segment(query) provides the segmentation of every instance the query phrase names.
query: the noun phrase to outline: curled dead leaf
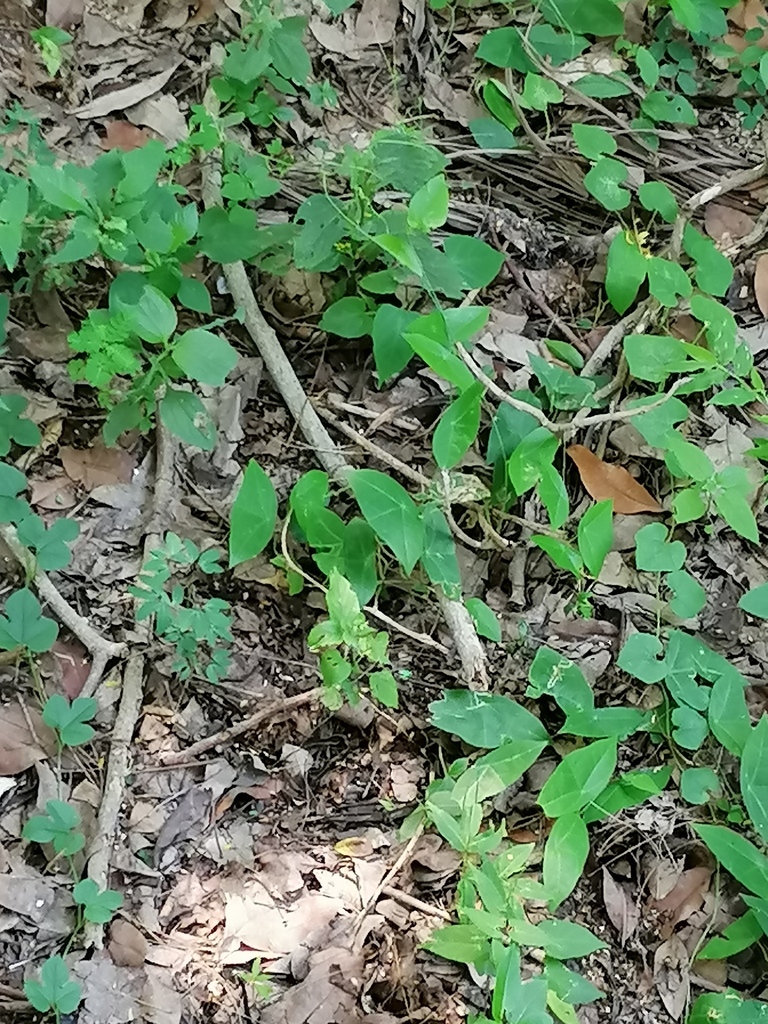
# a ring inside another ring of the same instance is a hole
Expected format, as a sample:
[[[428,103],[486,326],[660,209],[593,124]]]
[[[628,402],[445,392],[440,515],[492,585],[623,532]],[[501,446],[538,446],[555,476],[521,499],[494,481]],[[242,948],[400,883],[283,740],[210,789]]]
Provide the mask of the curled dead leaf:
[[[759,308],[764,317],[768,318],[768,253],[763,253],[758,258],[755,265],[754,284],[755,297]]]
[[[755,219],[746,212],[727,205],[713,202],[706,205],[705,210],[705,227],[707,234],[718,243],[727,246],[748,234],[755,226]]]
[[[634,932],[639,924],[640,916],[639,907],[630,894],[627,888],[616,881],[608,869],[603,868],[603,899],[608,918],[619,933],[621,944],[624,945]]]
[[[108,950],[113,963],[119,966],[132,967],[141,967],[145,962],[148,950],[148,944],[146,938],[138,928],[130,922],[119,917],[111,923]]]
[[[605,462],[582,445],[573,445],[565,450],[577,467],[583,484],[586,490],[596,501],[612,500],[615,514],[636,514],[644,512],[663,512],[662,507],[650,493],[623,467]]]

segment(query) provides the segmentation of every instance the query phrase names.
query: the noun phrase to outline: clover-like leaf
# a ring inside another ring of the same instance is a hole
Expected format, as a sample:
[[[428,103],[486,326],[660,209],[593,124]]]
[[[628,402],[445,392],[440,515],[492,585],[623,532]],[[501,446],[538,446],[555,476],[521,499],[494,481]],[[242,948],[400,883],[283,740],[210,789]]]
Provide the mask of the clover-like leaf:
[[[76,884],[73,891],[73,898],[75,902],[83,907],[83,915],[86,921],[103,924],[109,922],[116,911],[122,906],[123,898],[121,894],[111,889],[100,890],[93,879],[86,878]]]
[[[650,523],[640,529],[636,535],[636,548],[635,561],[638,569],[651,572],[667,572],[680,570],[685,562],[686,554],[685,545],[680,541],[668,541],[668,530],[662,523]]]
[[[42,966],[39,981],[31,979],[24,982],[24,993],[34,1009],[42,1013],[55,1012],[56,1016],[72,1014],[80,1003],[82,996],[80,985],[71,979],[66,963],[61,956],[51,956]]]
[[[95,734],[93,727],[87,723],[95,716],[97,709],[96,699],[89,697],[78,697],[71,702],[61,694],[54,694],[47,701],[42,714],[44,723],[57,732],[62,746],[74,747],[89,742]]]
[[[44,815],[35,815],[28,820],[22,832],[23,839],[41,844],[52,843],[55,853],[66,856],[72,856],[84,847],[85,838],[79,830],[80,818],[75,808],[62,800],[50,800],[46,803]]]
[[[13,593],[7,600],[5,610],[7,615],[0,615],[0,649],[11,651],[21,646],[34,653],[41,653],[50,649],[58,633],[58,625],[52,620],[42,615],[41,605],[30,589],[24,588]]]

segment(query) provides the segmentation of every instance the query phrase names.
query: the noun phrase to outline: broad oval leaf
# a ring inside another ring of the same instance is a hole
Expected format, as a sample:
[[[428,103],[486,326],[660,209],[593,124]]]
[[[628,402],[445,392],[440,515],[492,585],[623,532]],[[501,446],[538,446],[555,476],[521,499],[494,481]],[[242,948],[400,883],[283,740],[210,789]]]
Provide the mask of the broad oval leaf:
[[[768,897],[768,858],[743,836],[724,826],[699,824],[694,824],[693,828],[721,865],[742,885],[758,896]]]
[[[556,768],[543,787],[539,796],[539,802],[547,816],[553,818],[579,810],[595,799],[608,783],[616,766],[617,756],[617,742],[614,737],[596,741],[583,748],[570,752]]]
[[[477,380],[452,402],[441,416],[433,435],[432,442],[433,455],[438,466],[444,469],[453,468],[462,459],[477,436],[480,424],[481,403],[485,388],[483,382]]]
[[[546,890],[550,910],[556,909],[573,890],[580,878],[589,852],[589,839],[586,825],[579,813],[566,813],[555,821],[546,842],[543,859],[543,884]]]
[[[757,831],[764,841],[768,841],[768,717],[764,714],[758,723],[750,732],[744,747],[740,767],[740,786],[746,808]]]
[[[197,382],[217,387],[222,386],[226,378],[237,363],[238,355],[235,349],[221,336],[210,331],[199,328],[194,328],[183,333],[176,339],[172,350],[173,360],[188,377]]]
[[[229,561],[230,568],[258,555],[266,547],[273,535],[277,518],[277,499],[273,485],[265,472],[255,461],[251,460],[246,468],[243,480],[233,505],[230,518]]]
[[[352,471],[349,477],[350,486],[365,518],[381,540],[392,549],[406,574],[410,574],[424,550],[424,525],[417,506],[406,490],[396,481],[384,473],[369,468]]]
[[[457,735],[465,742],[480,748],[493,749],[510,740],[532,740],[546,743],[549,738],[546,730],[537,717],[511,698],[502,695],[481,693],[463,689],[445,691],[441,699],[430,704],[431,721],[434,726],[447,732]]]

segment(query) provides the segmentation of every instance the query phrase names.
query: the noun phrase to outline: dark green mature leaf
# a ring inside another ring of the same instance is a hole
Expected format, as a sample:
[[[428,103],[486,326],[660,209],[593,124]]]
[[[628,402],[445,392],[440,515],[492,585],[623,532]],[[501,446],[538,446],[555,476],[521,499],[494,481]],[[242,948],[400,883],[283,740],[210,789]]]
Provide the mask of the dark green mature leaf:
[[[620,231],[613,239],[608,251],[605,284],[606,293],[615,310],[622,315],[632,305],[647,274],[648,261],[640,249],[634,237],[625,231]]]
[[[617,754],[617,742],[615,737],[596,741],[583,748],[577,749],[567,754],[546,782],[539,796],[539,802],[548,817],[555,817],[580,810],[596,798],[607,785],[616,766]]]
[[[602,820],[625,809],[635,806],[652,796],[658,795],[666,786],[671,776],[671,767],[659,767],[646,771],[635,771],[626,773],[610,783],[593,801],[584,808],[582,815],[587,823]]]
[[[577,532],[579,552],[590,574],[597,579],[599,575],[604,562],[613,545],[613,500],[604,500],[597,503],[588,509],[579,522]]]
[[[674,337],[638,334],[627,336],[624,340],[624,351],[631,373],[635,378],[661,384],[673,373],[682,372],[688,368],[689,362],[684,343]]]
[[[510,68],[521,73],[531,72],[535,70],[535,66],[527,54],[524,41],[519,30],[513,26],[507,26],[502,28],[492,29],[484,33],[476,52],[477,58],[500,68]]]
[[[766,1024],[768,1020],[768,1003],[743,998],[730,990],[722,993],[707,993],[699,996],[694,1004],[686,1024]]]
[[[405,339],[404,335],[418,315],[413,312],[384,302],[377,308],[372,325],[373,351],[379,386],[404,369],[413,356],[413,349]]]
[[[724,826],[698,824],[694,824],[693,828],[721,865],[742,885],[757,895],[764,898],[768,898],[768,858],[743,836]]]
[[[540,8],[543,17],[551,24],[562,27],[571,32],[597,36],[599,37],[621,35],[624,30],[624,19],[621,9],[611,0],[592,0],[588,3],[584,3],[579,0],[542,0]]]
[[[574,922],[556,919],[543,921],[536,926],[542,946],[547,954],[558,959],[563,960],[587,956],[600,949],[606,948],[605,944],[594,936],[587,928]]]
[[[431,721],[435,727],[457,735],[465,742],[477,747],[490,749],[498,747],[507,741],[528,740],[546,743],[549,738],[546,730],[538,719],[513,699],[500,695],[481,693],[462,689],[445,691],[441,699],[430,704]]]
[[[719,251],[712,240],[702,234],[690,224],[686,224],[683,237],[683,244],[685,251],[696,263],[695,280],[701,290],[710,295],[721,296],[725,295],[733,279],[733,267],[729,260]]]
[[[362,518],[354,517],[344,528],[342,548],[345,570],[344,574],[355,592],[361,607],[367,604],[375,593],[379,583],[376,564],[377,543],[374,531]]]
[[[153,343],[163,341],[172,335],[177,325],[177,315],[172,303],[168,297],[152,285],[144,275],[131,272],[122,272],[114,279],[109,292],[109,308],[111,312],[124,314],[128,319],[131,327],[141,339]]]
[[[255,210],[234,204],[226,210],[218,206],[212,207],[201,214],[199,223],[198,244],[199,251],[213,261],[223,264],[252,259],[261,249],[262,245],[257,233],[258,223]],[[325,198],[320,196],[311,198]]]
[[[426,949],[437,955],[449,960],[461,963],[470,964],[481,961],[487,956],[490,948],[490,942],[479,930],[476,926],[468,924],[451,925],[438,929],[424,945]]]
[[[572,891],[580,878],[589,852],[589,839],[586,825],[580,815],[574,812],[564,814],[555,821],[546,842],[543,858],[543,884],[546,890],[550,910],[555,910]]]
[[[697,958],[704,959],[727,959],[747,948],[763,936],[764,932],[752,911],[748,911],[725,928],[721,934],[710,939],[699,953]]]
[[[325,309],[319,324],[320,328],[341,337],[350,339],[357,338],[370,334],[373,326],[373,317],[364,299],[358,296],[347,296],[333,303]]]
[[[745,695],[746,679],[732,666],[728,665],[720,671],[712,686],[708,710],[708,720],[710,729],[717,740],[735,757],[741,757],[745,745],[750,734],[750,717]]]
[[[83,907],[83,915],[85,920],[90,922],[104,924],[111,920],[115,912],[122,906],[123,898],[120,893],[109,889],[100,890],[94,879],[86,878],[78,882],[74,887],[72,895],[75,903]]]
[[[581,712],[591,709],[594,703],[594,697],[590,686],[583,674],[576,664],[548,647],[539,647],[529,670],[529,685],[526,691],[526,696],[536,699],[545,696],[552,697],[566,714]]]
[[[471,289],[483,288],[490,284],[498,274],[504,259],[503,254],[481,239],[464,235],[448,235],[444,240],[443,249],[450,262],[458,269],[464,288]]]
[[[199,328],[194,328],[183,333],[175,339],[172,351],[174,361],[187,376],[197,382],[217,387],[222,386],[226,378],[238,362],[238,353],[223,337],[210,331]]]
[[[277,499],[274,488],[268,476],[256,461],[251,460],[246,468],[242,483],[233,504],[230,519],[229,560],[230,568],[258,555],[267,545],[273,536],[277,518]]]
[[[306,25],[306,18],[295,16],[281,19],[269,38],[269,48],[274,68],[283,78],[303,85],[311,71],[311,62],[307,51],[303,44],[302,39]]]
[[[465,605],[471,616],[478,634],[496,643],[500,643],[502,639],[501,625],[495,613],[481,598],[466,598]]]
[[[479,430],[482,399],[486,386],[479,380],[471,385],[449,405],[440,418],[432,437],[432,450],[437,465],[444,469],[450,469],[457,465],[467,452],[477,436]]]
[[[68,545],[76,539],[79,534],[79,525],[75,520],[64,518],[58,519],[48,528],[39,516],[32,514],[22,519],[17,525],[17,535],[24,544],[35,552],[38,564],[45,571],[64,568],[71,560],[71,552]]]
[[[755,727],[751,729],[743,750],[740,768],[740,786],[745,805],[755,828],[764,841],[768,841],[768,717],[764,714]]]
[[[350,486],[364,516],[381,540],[391,548],[406,573],[410,574],[424,551],[424,525],[417,506],[406,490],[396,481],[384,473],[369,468],[352,471],[349,478]]]
[[[680,778],[680,792],[683,799],[692,804],[703,804],[709,801],[713,795],[718,795],[723,791],[717,775],[711,767],[702,767],[700,768],[688,768],[683,771]]]
[[[382,183],[412,195],[429,180],[444,170],[448,162],[436,147],[427,144],[418,132],[405,127],[380,129],[374,135],[369,146],[374,168]]]

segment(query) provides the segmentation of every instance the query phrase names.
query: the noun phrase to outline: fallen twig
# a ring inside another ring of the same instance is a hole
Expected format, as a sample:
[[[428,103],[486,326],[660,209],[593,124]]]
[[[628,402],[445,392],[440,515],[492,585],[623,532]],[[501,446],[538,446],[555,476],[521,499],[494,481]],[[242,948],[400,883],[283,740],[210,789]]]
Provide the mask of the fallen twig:
[[[324,691],[324,687],[317,687],[308,691],[276,701],[265,708],[260,709],[241,721],[199,741],[179,751],[163,754],[159,757],[163,765],[179,765],[218,746],[225,746],[232,740],[253,730],[270,719],[286,712],[319,700]]]
[[[366,918],[371,912],[384,890],[390,886],[399,873],[411,858],[416,845],[424,830],[424,822],[420,823],[393,865],[385,875],[369,897],[358,916],[353,933],[353,940],[359,935]]]
[[[45,572],[36,567],[34,557],[30,552],[19,540],[14,526],[4,525],[0,527],[0,535],[9,551],[31,577],[32,583],[41,598],[55,614],[60,621],[83,643],[92,656],[92,664],[81,695],[91,696],[100,681],[108,661],[123,656],[126,650],[126,644],[109,641],[100,635],[91,625],[89,621],[78,613],[64,598]]]
[[[329,475],[344,486],[348,486],[349,475],[352,469],[329,435],[317,412],[310,402],[274,331],[264,318],[253,292],[243,263],[239,261],[222,267],[234,304],[243,310],[243,322],[273,381],[310,446]],[[461,603],[439,593],[440,605],[460,658],[467,686],[487,687],[487,670],[484,652],[469,614]],[[221,204],[220,181],[221,169],[215,150],[204,167],[202,193],[206,209]],[[219,103],[209,89],[204,100],[205,108],[215,111]]]
[[[108,884],[111,852],[130,764],[131,744],[142,704],[145,669],[145,657],[143,653],[135,653],[129,657],[124,673],[121,697],[111,741],[106,774],[95,834],[87,850],[87,875],[103,890]],[[160,544],[161,521],[170,506],[173,486],[175,445],[158,417],[156,432],[156,466],[152,511],[144,544],[144,560]],[[104,924],[85,922],[85,944],[100,949],[103,945]],[[150,620],[136,621],[135,630],[148,642],[150,634]]]

